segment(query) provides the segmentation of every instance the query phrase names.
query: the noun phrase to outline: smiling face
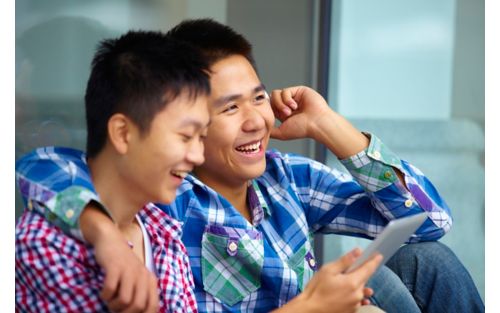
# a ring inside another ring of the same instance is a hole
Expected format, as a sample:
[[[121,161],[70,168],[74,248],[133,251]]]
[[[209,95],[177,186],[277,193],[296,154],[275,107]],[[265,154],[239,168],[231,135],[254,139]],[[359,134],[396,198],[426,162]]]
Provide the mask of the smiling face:
[[[213,112],[205,143],[205,163],[194,171],[200,179],[212,187],[217,186],[235,187],[261,175],[265,169],[265,151],[268,145],[271,130],[274,124],[274,116],[266,92],[255,71],[249,62],[243,56],[235,55],[216,62],[211,68],[211,87],[210,104]]]
[[[149,132],[142,135],[137,128],[131,133],[129,149],[122,165],[121,171],[123,179],[129,183],[129,190],[139,194],[149,201],[153,202],[170,203],[175,199],[176,191],[183,179],[194,167],[203,163],[204,159],[203,153],[204,148],[203,143],[210,117],[206,97],[198,97],[194,100],[189,98],[185,95],[181,95],[170,103],[159,113],[153,119]]]

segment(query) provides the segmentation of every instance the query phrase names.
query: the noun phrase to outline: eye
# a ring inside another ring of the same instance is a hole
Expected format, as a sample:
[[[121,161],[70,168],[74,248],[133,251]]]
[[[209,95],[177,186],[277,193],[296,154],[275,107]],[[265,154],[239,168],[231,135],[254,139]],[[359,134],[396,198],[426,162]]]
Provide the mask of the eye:
[[[225,107],[225,109],[221,112],[224,113],[231,113],[237,110],[238,108],[237,104],[230,104]]]
[[[191,135],[184,134],[180,134],[182,138],[183,143],[184,142],[188,142],[192,140],[193,136]]]
[[[267,100],[266,94],[264,93],[257,95],[254,100],[254,102],[259,103],[261,103]]]

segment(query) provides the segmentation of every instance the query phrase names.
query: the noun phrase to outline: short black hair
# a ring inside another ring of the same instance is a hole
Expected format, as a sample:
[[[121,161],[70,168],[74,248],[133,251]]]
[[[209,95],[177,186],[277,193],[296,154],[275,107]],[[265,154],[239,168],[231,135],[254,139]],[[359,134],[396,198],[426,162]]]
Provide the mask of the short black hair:
[[[208,72],[208,65],[198,50],[161,32],[143,31],[130,31],[116,39],[109,39],[101,41],[94,56],[85,96],[87,128],[87,156],[94,157],[104,148],[107,138],[107,124],[112,114],[123,113],[135,123],[143,134],[148,132],[153,119],[166,105],[174,100],[182,93],[186,92],[191,99],[204,95],[208,95],[210,91]]]
[[[211,66],[218,61],[227,57],[234,55],[240,55],[246,58],[257,72],[257,70],[252,50],[252,46],[248,40],[241,34],[237,32],[229,26],[222,24],[212,19],[204,18],[206,19],[193,19],[183,21],[169,31],[168,34],[176,39],[184,41],[198,48]]]

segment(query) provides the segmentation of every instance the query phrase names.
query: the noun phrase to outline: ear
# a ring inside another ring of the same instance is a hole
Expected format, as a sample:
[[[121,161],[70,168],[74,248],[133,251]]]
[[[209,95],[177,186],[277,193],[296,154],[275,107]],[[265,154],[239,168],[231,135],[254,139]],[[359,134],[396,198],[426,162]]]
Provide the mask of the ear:
[[[108,121],[108,135],[109,143],[114,147],[117,152],[121,154],[125,154],[129,149],[130,141],[133,136],[133,132],[137,131],[135,126],[131,120],[125,115],[120,113],[115,113]]]

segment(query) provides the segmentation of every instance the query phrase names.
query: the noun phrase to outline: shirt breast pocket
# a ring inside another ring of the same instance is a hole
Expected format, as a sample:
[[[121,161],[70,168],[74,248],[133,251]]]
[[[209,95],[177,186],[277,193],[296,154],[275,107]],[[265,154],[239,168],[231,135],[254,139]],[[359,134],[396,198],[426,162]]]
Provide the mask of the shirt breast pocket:
[[[317,269],[316,260],[314,256],[312,244],[312,240],[309,239],[296,251],[288,261],[289,267],[296,273],[297,277],[297,283],[300,290],[302,291],[314,274]]]
[[[262,237],[261,233],[252,229],[245,229],[214,225],[210,225],[206,227],[202,240],[202,253],[201,257],[202,269],[202,275],[204,290],[225,304],[231,306],[239,302],[251,293],[261,287],[261,275],[264,259],[264,250]]]

